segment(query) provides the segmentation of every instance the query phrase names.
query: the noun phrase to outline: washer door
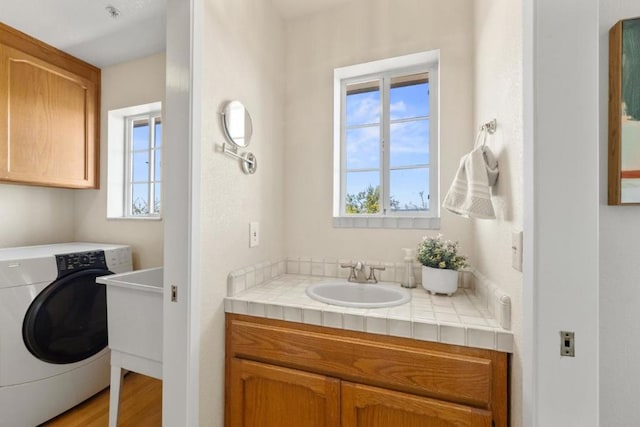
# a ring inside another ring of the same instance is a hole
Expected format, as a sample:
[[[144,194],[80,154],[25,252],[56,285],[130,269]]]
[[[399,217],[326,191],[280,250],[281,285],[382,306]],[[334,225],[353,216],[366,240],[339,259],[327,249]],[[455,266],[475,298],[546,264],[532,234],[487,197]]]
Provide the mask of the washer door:
[[[33,300],[26,313],[22,329],[24,342],[28,350],[37,358],[46,362],[57,364],[66,364],[81,361],[97,353],[108,345],[107,325],[106,287],[95,283],[95,278],[113,273],[104,269],[86,269],[68,275],[55,281],[48,286]]]

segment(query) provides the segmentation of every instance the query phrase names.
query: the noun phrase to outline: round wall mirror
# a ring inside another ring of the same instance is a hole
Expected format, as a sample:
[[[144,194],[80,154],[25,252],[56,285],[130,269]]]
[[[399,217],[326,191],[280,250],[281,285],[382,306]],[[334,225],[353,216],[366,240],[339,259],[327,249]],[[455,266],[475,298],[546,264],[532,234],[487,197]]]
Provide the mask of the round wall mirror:
[[[244,105],[240,101],[234,100],[224,105],[222,112],[222,118],[224,133],[229,141],[239,147],[246,147],[249,145],[252,134],[252,124],[250,115]]]

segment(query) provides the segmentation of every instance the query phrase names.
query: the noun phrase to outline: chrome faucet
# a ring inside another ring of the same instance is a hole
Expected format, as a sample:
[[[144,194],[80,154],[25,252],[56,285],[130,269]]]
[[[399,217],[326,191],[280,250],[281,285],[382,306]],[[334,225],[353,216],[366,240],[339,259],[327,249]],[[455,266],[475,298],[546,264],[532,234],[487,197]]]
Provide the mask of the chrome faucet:
[[[354,272],[355,278],[355,282],[360,283],[366,283],[367,279],[367,277],[365,273],[365,265],[362,261],[358,261],[352,269],[353,274]]]
[[[365,262],[359,261],[354,264],[341,264],[341,268],[351,268],[350,273],[347,280],[350,282],[361,283],[377,283],[378,281],[375,275],[375,270],[385,270],[385,267],[369,266],[369,275],[367,276],[365,272],[365,266],[366,268]]]

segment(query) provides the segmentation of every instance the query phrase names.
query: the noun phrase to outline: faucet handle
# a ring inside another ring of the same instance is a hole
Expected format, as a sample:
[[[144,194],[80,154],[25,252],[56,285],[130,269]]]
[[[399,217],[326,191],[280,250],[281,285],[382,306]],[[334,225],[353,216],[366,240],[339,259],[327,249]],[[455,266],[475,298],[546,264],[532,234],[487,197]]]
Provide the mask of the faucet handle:
[[[343,268],[350,268],[350,270],[349,275],[347,281],[351,282],[352,281],[355,279],[356,275],[355,271],[356,265],[352,264],[340,264],[340,267]]]
[[[369,269],[369,276],[367,280],[367,281],[375,283],[378,283],[378,280],[375,275],[375,270],[383,271],[386,270],[386,267],[374,266],[370,266]]]

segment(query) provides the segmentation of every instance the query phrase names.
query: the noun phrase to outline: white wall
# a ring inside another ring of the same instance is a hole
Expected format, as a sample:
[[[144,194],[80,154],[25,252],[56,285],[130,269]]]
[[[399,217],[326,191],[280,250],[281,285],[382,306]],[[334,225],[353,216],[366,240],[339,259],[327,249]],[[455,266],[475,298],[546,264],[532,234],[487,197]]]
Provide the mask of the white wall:
[[[203,81],[202,104],[202,125],[200,237],[201,241],[201,279],[200,426],[223,426],[224,384],[224,314],[223,299],[226,294],[227,275],[232,270],[267,260],[283,259],[283,212],[284,80],[284,42],[283,23],[269,2],[246,0],[209,0],[204,3],[202,77]],[[249,149],[258,158],[258,169],[254,175],[247,175],[242,172],[238,161],[221,153],[219,146],[224,140],[219,113],[223,102],[236,98],[244,103],[252,117],[254,132]],[[260,221],[260,246],[249,249],[249,221]]]
[[[472,148],[473,48],[473,9],[467,0],[356,0],[321,12],[286,21],[286,73],[287,79],[285,149],[285,238],[287,255],[396,261],[402,260],[402,247],[416,247],[423,235],[436,234],[437,230],[397,230],[332,228],[332,168],[333,68],[434,49],[440,49],[440,70],[441,198],[446,193],[453,178],[461,156]],[[443,211],[441,232],[448,238],[460,241],[463,253],[473,255],[469,221]]]
[[[600,300],[600,426],[632,427],[638,425],[640,410],[637,400],[640,366],[637,362],[637,355],[640,350],[640,336],[637,331],[640,320],[640,288],[637,281],[640,276],[640,263],[637,258],[640,251],[640,212],[638,207],[607,206],[608,102],[608,30],[619,20],[640,16],[640,3],[635,0],[600,0],[600,47],[599,51],[600,131]]]
[[[163,265],[163,220],[106,219],[107,205],[107,186],[108,132],[107,113],[111,110],[158,101],[164,102],[165,84],[165,54],[158,54],[106,68],[102,70],[101,104],[101,145],[100,190],[77,190],[75,194],[75,221],[73,225],[75,239],[81,241],[91,241],[128,244],[132,246],[135,270]]]
[[[604,101],[597,96],[600,79],[598,71],[598,0],[527,0],[524,4],[524,122],[525,126],[523,147],[525,255],[523,298],[525,339],[523,361],[525,426],[547,427],[564,426],[592,427],[598,425],[598,267],[599,104]],[[576,358],[560,357],[560,330],[575,331]]]
[[[7,247],[66,242],[74,240],[74,190],[19,185],[0,183],[0,247]]]
[[[491,189],[497,220],[474,220],[472,229],[475,258],[475,267],[510,296],[512,305],[512,328],[515,338],[514,352],[511,359],[511,427],[522,426],[522,274],[511,267],[511,234],[513,230],[522,230],[522,168],[523,126],[522,105],[523,101],[522,74],[522,2],[511,0],[474,0],[474,7],[474,125],[477,130],[483,123],[495,118],[497,122],[497,132],[487,138],[487,146],[498,158],[500,174],[497,184]]]

